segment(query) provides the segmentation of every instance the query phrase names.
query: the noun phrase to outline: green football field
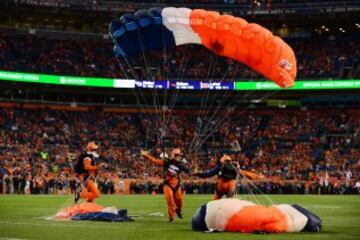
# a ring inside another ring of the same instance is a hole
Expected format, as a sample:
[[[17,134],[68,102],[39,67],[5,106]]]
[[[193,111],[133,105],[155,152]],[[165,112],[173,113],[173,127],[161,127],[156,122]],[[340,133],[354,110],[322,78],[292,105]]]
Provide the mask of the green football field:
[[[0,195],[0,240],[31,239],[58,240],[71,239],[83,240],[98,239],[133,239],[137,240],[146,239],[222,239],[303,239],[307,240],[314,239],[360,239],[360,196],[326,196],[282,195],[270,196],[275,203],[297,203],[312,211],[323,219],[323,231],[319,233],[270,234],[266,235],[254,234],[226,233],[209,233],[195,232],[191,230],[191,217],[195,210],[203,203],[211,200],[212,195],[189,195],[185,196],[184,219],[177,219],[172,223],[167,222],[165,202],[162,196],[142,195],[116,196],[102,195],[96,203],[106,206],[114,206],[128,209],[129,215],[136,215],[135,222],[117,223],[60,221],[46,220],[45,218],[53,215],[61,208],[72,204],[72,196],[26,196]]]

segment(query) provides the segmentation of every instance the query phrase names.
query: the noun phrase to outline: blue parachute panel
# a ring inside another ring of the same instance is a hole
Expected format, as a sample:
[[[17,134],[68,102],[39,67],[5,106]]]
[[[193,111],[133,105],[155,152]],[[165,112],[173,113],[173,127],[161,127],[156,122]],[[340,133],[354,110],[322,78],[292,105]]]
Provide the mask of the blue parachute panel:
[[[205,231],[209,230],[207,227],[205,220],[207,209],[207,204],[203,204],[195,213],[192,217],[192,229],[196,231]]]
[[[109,26],[109,32],[115,44],[114,49],[116,56],[133,57],[155,50],[165,50],[175,46],[175,40],[172,32],[170,31],[163,25],[161,13],[162,9],[153,8],[148,10],[140,10],[132,14],[126,14],[117,19],[112,20]]]
[[[115,222],[125,222],[134,221],[132,218],[127,215],[127,210],[125,209],[121,209],[123,210],[119,210],[117,214],[102,212],[83,213],[79,213],[75,215],[71,218],[71,220],[80,221],[85,221],[83,220],[90,221],[96,221]]]

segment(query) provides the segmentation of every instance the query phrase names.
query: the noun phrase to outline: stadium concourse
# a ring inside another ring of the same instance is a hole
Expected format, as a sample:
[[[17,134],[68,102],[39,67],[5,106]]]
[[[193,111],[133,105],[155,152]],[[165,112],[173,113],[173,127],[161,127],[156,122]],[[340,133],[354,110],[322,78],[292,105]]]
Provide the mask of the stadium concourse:
[[[360,193],[359,183],[360,179],[360,118],[358,110],[344,109],[329,109],[325,110],[250,110],[229,116],[231,123],[225,127],[221,127],[196,150],[186,152],[193,139],[196,121],[207,121],[206,116],[201,119],[194,112],[178,111],[171,115],[166,133],[169,146],[180,146],[186,151],[185,157],[192,168],[207,169],[214,163],[210,160],[220,155],[223,149],[227,149],[238,161],[242,169],[256,172],[267,177],[271,181],[260,181],[255,183],[263,193],[284,193],[307,194],[311,193],[336,194]],[[134,193],[161,193],[161,170],[139,157],[139,150],[153,145],[158,130],[154,128],[151,121],[140,113],[83,112],[62,110],[46,110],[36,105],[29,109],[20,109],[4,104],[0,112],[1,147],[0,164],[0,194],[68,194],[74,191],[74,180],[73,165],[89,139],[96,140],[102,147],[101,159],[108,165],[99,178],[99,189],[104,193],[119,193],[124,191]],[[196,180],[184,175],[186,193],[212,193],[214,189],[213,180]],[[159,155],[161,149],[155,147],[154,154]],[[245,191],[240,181],[238,192]]]

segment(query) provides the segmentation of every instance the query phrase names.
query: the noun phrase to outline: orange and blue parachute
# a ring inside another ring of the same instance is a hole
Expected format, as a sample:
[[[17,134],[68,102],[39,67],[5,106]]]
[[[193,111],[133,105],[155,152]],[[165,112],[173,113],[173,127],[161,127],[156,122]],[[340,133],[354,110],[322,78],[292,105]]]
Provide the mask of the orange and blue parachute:
[[[193,10],[186,8],[178,8],[169,7],[165,8],[154,8],[146,10],[140,10],[132,14],[126,14],[118,18],[111,21],[109,28],[109,32],[115,44],[114,49],[115,54],[119,57],[133,57],[154,50],[166,50],[173,47],[185,44],[201,44],[218,55],[233,59],[250,67],[283,88],[293,86],[297,71],[296,58],[292,49],[280,38],[275,36],[267,29],[257,24],[249,23],[245,20],[241,18],[228,15],[221,15],[217,12],[198,9]]]
[[[273,233],[296,232],[317,232],[321,231],[322,225],[322,219],[317,216],[308,210],[296,204],[293,205],[285,204],[266,206],[258,205],[249,201],[233,198],[228,199],[223,199],[212,201],[202,205],[195,213],[192,218],[192,226],[193,230],[200,231],[235,232],[247,233],[262,232]]]

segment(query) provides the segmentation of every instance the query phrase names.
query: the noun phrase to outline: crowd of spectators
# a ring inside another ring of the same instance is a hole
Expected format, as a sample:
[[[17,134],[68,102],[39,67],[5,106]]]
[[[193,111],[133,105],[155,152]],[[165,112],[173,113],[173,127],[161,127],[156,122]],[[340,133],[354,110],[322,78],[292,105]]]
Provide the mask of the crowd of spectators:
[[[107,193],[121,192],[124,188],[124,181],[131,179],[130,189],[131,193],[158,193],[162,191],[161,184],[162,168],[139,157],[139,149],[150,149],[155,156],[159,156],[164,149],[178,146],[184,149],[184,157],[189,167],[195,170],[209,169],[225,150],[239,161],[240,166],[244,169],[264,175],[266,181],[250,182],[244,179],[239,181],[238,189],[239,193],[257,189],[254,193],[357,193],[360,189],[360,118],[359,111],[353,110],[288,110],[267,112],[261,111],[247,111],[241,114],[229,113],[227,124],[218,124],[217,120],[205,114],[199,115],[192,112],[174,112],[163,125],[156,121],[155,114],[90,112],[15,109],[3,108],[0,112],[0,193],[66,194],[74,191],[76,178],[72,169],[87,141],[94,140],[101,144],[101,161],[107,164],[101,172],[98,183],[102,192]],[[196,179],[184,174],[184,188],[189,193],[213,193],[215,179]],[[161,136],[166,146],[157,145]]]
[[[91,76],[115,78],[131,78],[152,80],[171,79],[209,79],[226,80],[243,79],[254,80],[264,78],[245,66],[235,61],[215,55],[203,47],[190,45],[180,47],[164,52],[152,52],[131,60],[128,58],[129,64],[122,60],[117,60],[113,53],[111,40],[60,40],[41,38],[31,35],[24,35],[12,36],[0,33],[0,62],[1,70],[77,76]],[[333,41],[321,39],[302,39],[301,41],[293,40],[288,42],[293,48],[298,60],[298,79],[328,79],[341,77],[343,68],[354,66],[353,77],[360,72],[355,70],[359,68],[360,42],[355,40]]]
[[[117,7],[121,7],[127,9],[137,9],[144,4],[154,4],[162,6],[168,4],[173,4],[183,6],[217,6],[220,10],[225,9],[238,8],[242,10],[254,10],[277,9],[307,8],[315,7],[325,5],[346,6],[357,2],[354,0],[349,0],[345,1],[337,0],[318,0],[309,2],[305,0],[228,0],[154,0],[143,0],[139,1],[129,0],[81,0],[83,1],[75,0],[39,0],[35,1],[19,0],[12,0],[15,2],[22,4],[26,4],[40,6],[59,6],[71,8],[77,6],[82,6],[94,10],[102,10],[112,6]]]

